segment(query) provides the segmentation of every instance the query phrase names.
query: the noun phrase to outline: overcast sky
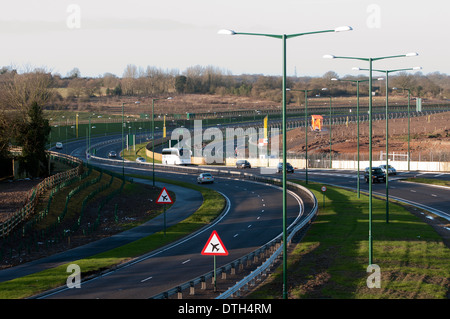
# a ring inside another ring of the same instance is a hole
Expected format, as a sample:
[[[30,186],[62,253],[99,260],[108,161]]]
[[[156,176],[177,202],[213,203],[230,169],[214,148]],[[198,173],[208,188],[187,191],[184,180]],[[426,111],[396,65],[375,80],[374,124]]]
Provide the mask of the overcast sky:
[[[331,29],[343,25],[350,25],[354,31],[303,36],[287,40],[287,72],[289,76],[321,76],[328,71],[335,71],[341,76],[358,73],[352,67],[369,67],[364,62],[321,58],[325,53],[343,56],[374,57],[418,52],[420,56],[409,58],[400,58],[374,62],[374,68],[385,69],[395,69],[422,66],[424,74],[435,72],[450,74],[450,45],[448,41],[450,21],[450,2],[442,0],[271,0],[230,0],[226,1],[206,0],[107,0],[18,0],[3,3],[0,13],[0,66],[12,66],[19,69],[41,67],[64,76],[76,66],[83,76],[98,76],[108,72],[121,76],[127,64],[133,64],[139,67],[153,66],[164,69],[177,69],[181,73],[188,67],[198,65],[204,66],[211,65],[237,74],[253,74],[282,75],[282,40],[264,37],[218,35],[217,31],[224,28],[242,32],[289,34]]]

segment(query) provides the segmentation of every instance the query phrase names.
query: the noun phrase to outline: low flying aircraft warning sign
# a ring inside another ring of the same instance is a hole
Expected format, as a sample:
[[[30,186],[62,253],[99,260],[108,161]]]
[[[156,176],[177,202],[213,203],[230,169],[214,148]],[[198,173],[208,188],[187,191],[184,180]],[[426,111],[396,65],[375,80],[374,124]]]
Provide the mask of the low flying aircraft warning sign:
[[[217,232],[214,230],[211,235],[203,249],[201,253],[203,255],[220,255],[224,256],[228,255],[228,252],[220,238]]]
[[[163,188],[156,202],[156,203],[161,204],[173,204],[173,202],[166,188],[164,186]]]

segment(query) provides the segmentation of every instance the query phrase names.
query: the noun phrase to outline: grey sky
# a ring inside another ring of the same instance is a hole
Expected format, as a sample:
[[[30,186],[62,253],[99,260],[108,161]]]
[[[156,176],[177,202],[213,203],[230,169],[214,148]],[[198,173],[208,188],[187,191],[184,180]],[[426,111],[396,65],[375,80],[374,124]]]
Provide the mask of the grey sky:
[[[394,59],[376,62],[373,67],[382,69],[422,66],[424,75],[435,71],[450,74],[450,64],[447,60],[450,50],[448,41],[450,2],[434,0],[423,1],[415,0],[278,0],[231,0],[227,1],[205,0],[167,0],[163,1],[123,0],[94,1],[78,0],[19,0],[2,4],[0,15],[0,38],[2,45],[0,56],[0,66],[11,65],[20,69],[26,67],[45,67],[53,72],[63,75],[75,67],[79,68],[83,76],[96,76],[109,72],[121,76],[127,64],[134,64],[145,69],[148,65],[166,69],[178,69],[181,74],[188,66],[200,65],[204,66],[211,65],[228,70],[235,74],[258,74],[281,75],[281,40],[262,37],[217,35],[219,29],[227,28],[243,32],[286,34],[331,29],[343,25],[352,26],[354,30],[349,32],[319,34],[290,39],[287,45],[288,75],[309,76],[320,76],[331,69],[341,75],[356,74],[352,66],[367,67],[361,61],[329,60],[321,58],[325,54],[365,57],[373,57],[418,52],[419,57]]]

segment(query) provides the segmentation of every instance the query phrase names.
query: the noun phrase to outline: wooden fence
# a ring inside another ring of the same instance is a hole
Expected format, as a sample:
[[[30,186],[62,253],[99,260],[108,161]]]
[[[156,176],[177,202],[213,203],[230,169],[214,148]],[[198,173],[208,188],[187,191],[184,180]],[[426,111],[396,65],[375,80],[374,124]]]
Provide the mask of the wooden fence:
[[[83,165],[81,160],[75,157],[68,155],[50,151],[48,151],[50,157],[67,163],[76,166],[69,170],[55,174],[45,179],[33,188],[29,193],[28,200],[24,206],[13,214],[5,221],[0,224],[0,238],[5,237],[22,222],[24,221],[34,214],[40,198],[46,190],[50,189],[65,181],[81,174]]]

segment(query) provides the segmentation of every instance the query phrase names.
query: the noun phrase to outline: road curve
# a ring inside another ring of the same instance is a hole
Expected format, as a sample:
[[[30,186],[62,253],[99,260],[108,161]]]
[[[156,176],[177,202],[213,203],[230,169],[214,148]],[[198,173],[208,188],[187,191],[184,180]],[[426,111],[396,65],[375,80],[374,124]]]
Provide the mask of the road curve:
[[[218,223],[214,223],[196,235],[169,248],[156,251],[148,255],[136,262],[100,277],[82,283],[80,288],[65,289],[45,298],[93,299],[97,298],[104,299],[116,298],[127,299],[149,298],[161,292],[211,271],[213,267],[213,257],[200,255],[213,229],[217,231],[230,255],[217,257],[217,267],[224,265],[258,248],[282,232],[282,214],[280,207],[283,192],[277,187],[253,182],[216,177],[216,183],[204,186],[212,188],[224,194],[229,200],[229,210]],[[298,198],[290,194],[287,200],[287,218],[288,224],[293,222],[301,213],[301,206]],[[164,177],[194,182],[196,175],[175,175],[164,173]]]

